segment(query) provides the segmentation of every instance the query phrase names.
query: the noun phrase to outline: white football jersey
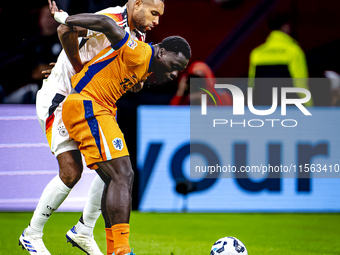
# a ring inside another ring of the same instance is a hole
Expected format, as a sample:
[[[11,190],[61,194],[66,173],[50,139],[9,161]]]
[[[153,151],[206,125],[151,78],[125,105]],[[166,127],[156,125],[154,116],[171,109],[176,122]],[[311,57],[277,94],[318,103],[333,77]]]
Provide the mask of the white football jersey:
[[[72,92],[72,88],[70,79],[76,72],[73,67],[68,58],[64,50],[62,50],[52,71],[46,82],[44,82],[44,89],[49,89],[52,93],[56,92],[66,96]],[[102,50],[110,45],[110,43],[104,34],[94,31],[88,30],[87,38],[79,38],[80,49],[79,51],[81,60],[84,64],[89,61],[94,57]],[[131,35],[132,38],[141,41],[145,41],[145,34],[135,29],[131,32],[128,25],[127,14],[127,10],[126,5],[122,7],[118,6],[108,8],[101,11],[97,12],[97,14],[104,14],[114,19],[117,23],[120,26]],[[54,88],[45,88],[52,86]]]

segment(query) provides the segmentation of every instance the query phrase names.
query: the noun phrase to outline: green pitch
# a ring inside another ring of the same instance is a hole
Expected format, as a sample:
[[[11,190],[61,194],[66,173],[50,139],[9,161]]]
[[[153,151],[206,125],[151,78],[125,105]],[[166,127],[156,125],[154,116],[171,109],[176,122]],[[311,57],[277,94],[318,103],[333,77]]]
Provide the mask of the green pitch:
[[[212,244],[218,239],[225,236],[234,236],[240,239],[246,246],[250,255],[328,255],[340,254],[340,214],[203,214],[197,214],[185,213],[181,214],[145,213],[133,212],[131,216],[131,226],[130,243],[137,255],[209,255]],[[56,212],[46,224],[43,238],[46,246],[53,255],[65,254],[81,255],[85,254],[76,248],[72,248],[70,243],[66,243],[65,233],[78,221],[80,213],[60,213]],[[0,213],[0,223],[1,245],[0,254],[13,255],[24,255],[29,254],[18,246],[18,239],[23,229],[27,226],[32,213]],[[103,221],[101,217],[96,226],[94,234],[100,248],[106,254],[105,234]]]

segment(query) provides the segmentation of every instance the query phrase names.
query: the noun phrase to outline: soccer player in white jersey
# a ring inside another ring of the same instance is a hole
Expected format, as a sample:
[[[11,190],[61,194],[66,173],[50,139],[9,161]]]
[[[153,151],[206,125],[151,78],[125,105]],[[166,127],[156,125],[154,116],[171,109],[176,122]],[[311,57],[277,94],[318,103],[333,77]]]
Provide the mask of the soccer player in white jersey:
[[[37,96],[36,106],[38,119],[42,129],[46,136],[52,152],[57,158],[59,166],[59,174],[50,181],[44,190],[28,227],[23,232],[19,239],[19,244],[31,254],[40,255],[50,255],[42,240],[44,225],[55,210],[57,210],[81,176],[83,169],[81,155],[75,142],[70,139],[62,120],[62,107],[64,99],[73,91],[70,81],[71,76],[82,69],[83,64],[89,61],[110,43],[103,34],[76,27],[72,28],[62,25],[58,29],[58,34],[64,49],[60,54],[57,61],[48,78],[44,80],[43,85]],[[135,39],[145,41],[145,33],[159,23],[159,16],[163,15],[164,9],[164,0],[129,0],[124,7],[111,7],[99,12],[112,18]],[[93,229],[100,214],[101,199],[104,187],[104,183],[97,174],[89,190],[88,198],[81,217],[78,222],[66,235],[68,241],[88,254],[93,255],[103,254],[98,247],[93,237]],[[112,233],[111,229],[105,233],[108,247],[107,254],[112,255]]]

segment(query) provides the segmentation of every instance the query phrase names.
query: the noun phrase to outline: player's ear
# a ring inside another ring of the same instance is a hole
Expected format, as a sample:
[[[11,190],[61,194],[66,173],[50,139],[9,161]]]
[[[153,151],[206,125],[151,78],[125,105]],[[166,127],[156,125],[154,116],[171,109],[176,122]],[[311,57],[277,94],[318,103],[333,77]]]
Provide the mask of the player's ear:
[[[162,58],[165,54],[165,49],[164,48],[160,48],[157,55],[158,55],[158,58]]]
[[[134,8],[139,9],[142,5],[142,0],[135,0],[134,3]]]

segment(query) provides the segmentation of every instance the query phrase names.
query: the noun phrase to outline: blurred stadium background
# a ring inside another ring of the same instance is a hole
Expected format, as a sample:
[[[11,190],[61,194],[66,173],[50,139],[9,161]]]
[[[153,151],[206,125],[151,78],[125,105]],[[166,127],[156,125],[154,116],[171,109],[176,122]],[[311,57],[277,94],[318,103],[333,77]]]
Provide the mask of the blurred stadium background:
[[[184,195],[178,185],[190,179],[187,169],[189,162],[188,157],[178,157],[178,153],[190,142],[190,121],[189,106],[169,106],[177,90],[178,79],[167,84],[155,85],[147,83],[140,93],[127,93],[118,102],[118,123],[125,136],[136,175],[133,196],[133,209],[145,212],[278,212],[340,213],[340,179],[284,179],[277,183],[268,181],[260,184],[250,181],[243,182],[234,178],[218,179],[200,189]],[[61,49],[55,30],[57,24],[46,16],[46,1],[1,1],[0,6],[0,23],[2,38],[0,44],[0,129],[0,211],[33,211],[45,186],[58,172],[57,162],[49,150],[48,145],[35,116],[34,97],[42,82],[41,70],[47,69],[49,63],[55,61]],[[248,77],[249,55],[254,48],[264,42],[270,32],[266,20],[271,13],[287,13],[292,19],[292,37],[296,39],[305,53],[310,77],[321,78],[328,69],[340,74],[340,18],[340,2],[336,0],[313,1],[307,0],[165,0],[165,13],[160,19],[160,24],[147,34],[147,42],[158,42],[170,35],[180,35],[187,39],[192,48],[193,55],[190,62],[203,61],[209,65],[216,77]],[[340,123],[337,119],[340,111],[337,107],[330,108],[330,101],[319,105],[318,122],[312,130],[308,130],[308,135],[301,137],[302,131],[277,139],[273,136],[244,137],[242,142],[250,147],[247,158],[256,157],[256,149],[251,144],[260,144],[266,162],[270,162],[270,150],[265,149],[273,143],[282,145],[282,156],[285,162],[297,164],[306,163],[340,164],[338,160],[340,153],[338,127]],[[57,0],[58,6],[71,14],[98,11],[109,6],[124,5],[126,1],[102,0]],[[85,202],[88,188],[95,174],[86,168],[81,179],[58,211],[81,211]],[[311,151],[302,162],[298,157],[299,143],[314,148],[325,145],[325,151]],[[233,163],[236,148],[231,145],[227,156]]]

